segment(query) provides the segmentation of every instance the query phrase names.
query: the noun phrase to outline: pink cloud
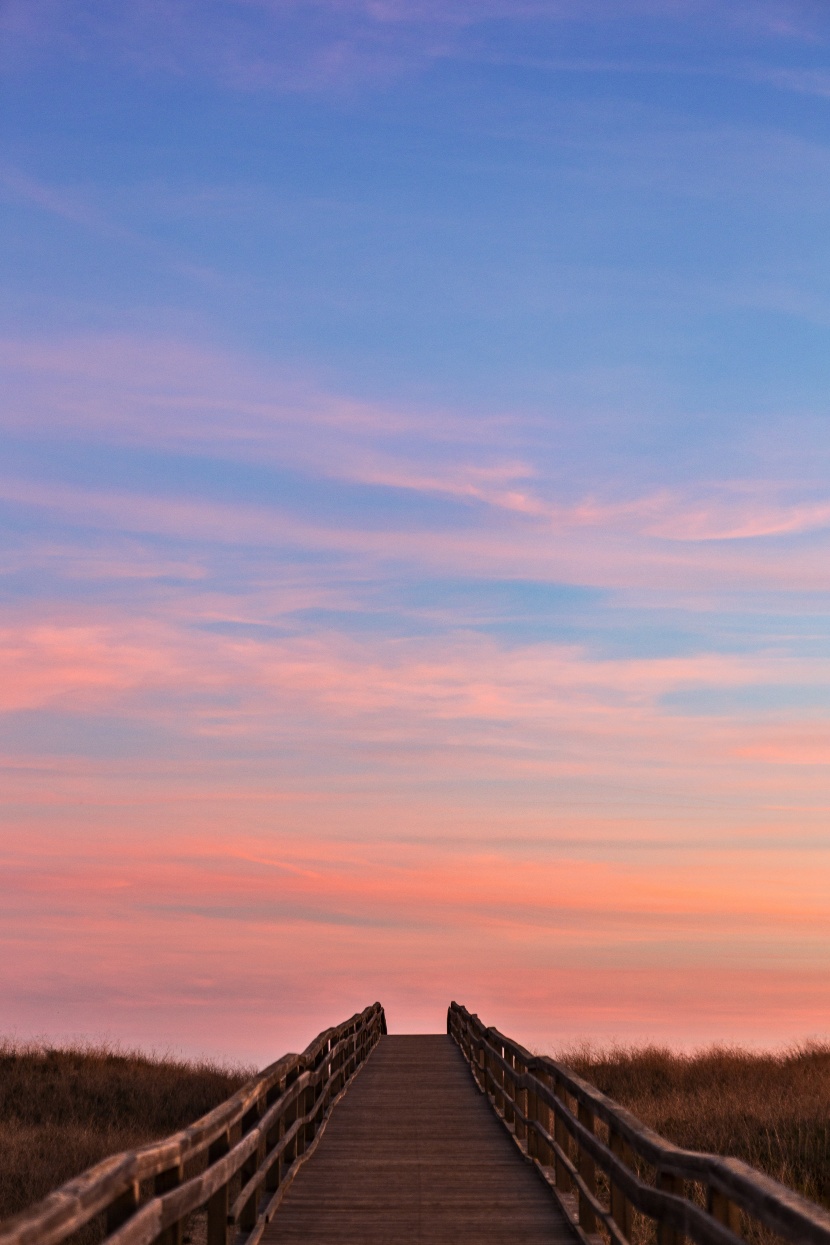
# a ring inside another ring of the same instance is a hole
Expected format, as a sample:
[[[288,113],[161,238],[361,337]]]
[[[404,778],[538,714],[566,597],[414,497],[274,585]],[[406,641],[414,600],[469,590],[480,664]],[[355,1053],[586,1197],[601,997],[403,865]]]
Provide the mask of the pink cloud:
[[[155,1040],[189,1016],[192,1043],[212,1042],[212,1049],[268,1057],[266,1029],[274,1043],[294,1044],[295,1024],[317,1017],[307,995],[310,981],[330,1008],[362,995],[382,997],[397,1028],[440,1030],[448,995],[459,995],[494,1022],[548,1049],[569,1034],[647,1034],[689,1040],[740,1035],[746,1040],[782,1040],[826,1029],[829,1021],[821,958],[804,954],[804,938],[825,942],[830,917],[827,868],[815,868],[809,889],[798,888],[806,862],[775,855],[752,860],[713,850],[698,853],[683,872],[563,857],[520,862],[509,852],[445,851],[441,860],[429,846],[300,840],[275,836],[207,850],[166,831],[149,852],[124,842],[36,860],[22,837],[16,853],[6,846],[3,872],[7,887],[0,936],[7,943],[9,918],[26,912],[31,934],[19,939],[9,986],[17,1014],[28,1019],[38,1014],[37,988],[59,1001],[63,1015],[77,1016],[81,1000],[98,1025],[108,1009],[110,1027],[157,1024]],[[39,946],[59,939],[65,951],[59,972],[45,967]],[[221,1016],[230,1000],[241,1003],[234,1029]],[[84,993],[82,982],[93,977],[101,1005]],[[681,965],[664,944],[682,938]],[[777,940],[775,958],[769,962],[769,938]],[[141,1017],[130,1001],[141,997]]]
[[[75,710],[102,701],[113,702],[131,688],[168,684],[176,678],[176,670],[170,663],[171,654],[147,642],[145,635],[140,643],[126,635],[114,636],[104,627],[91,625],[63,626],[41,624],[20,631],[4,630],[0,635],[0,711],[6,712],[58,702],[70,703]]]
[[[744,486],[731,489],[713,490],[709,498],[701,498],[697,504],[684,503],[682,499],[673,499],[673,505],[664,506],[664,513],[650,529],[653,534],[672,540],[693,541],[730,541],[755,539],[772,536],[792,535],[825,529],[830,525],[830,501],[784,503],[775,500],[775,487],[759,482],[750,487]]]
[[[766,732],[748,732],[750,737],[736,748],[736,753],[739,757],[772,765],[791,766],[830,766],[830,724],[821,722],[813,724],[792,723],[787,726]]]
[[[260,639],[224,635],[191,629],[199,617],[197,600],[193,613],[138,621],[111,612],[107,622],[83,620],[84,611],[75,606],[74,619],[48,625],[24,620],[0,633],[0,684],[6,709],[33,705],[80,694],[119,700],[132,689],[201,688],[223,696],[233,688],[252,707],[279,692],[344,717],[406,708],[409,714],[431,720],[502,718],[530,723],[564,715],[575,724],[580,713],[613,719],[615,713],[650,708],[668,692],[697,687],[748,687],[761,680],[786,686],[794,680],[814,683],[822,668],[798,659],[779,660],[772,671],[763,657],[694,656],[682,658],[595,660],[576,646],[541,644],[514,646],[506,653],[496,641],[480,636],[422,639],[349,640],[337,634]]]
[[[25,750],[0,744],[0,762],[7,799],[38,826],[37,834],[78,832],[78,815],[110,828],[117,842],[136,834],[143,844],[154,839],[156,822],[205,839],[251,834],[267,825],[289,826],[313,844],[353,829],[372,843],[363,860],[374,860],[394,807],[394,832],[419,836],[436,817],[452,841],[465,819],[474,818],[462,852],[475,866],[477,902],[484,902],[487,867],[479,852],[487,837],[527,835],[532,824],[538,846],[557,828],[579,841],[596,839],[598,823],[571,823],[580,804],[599,809],[621,844],[657,829],[671,807],[686,808],[696,836],[719,809],[734,826],[744,818],[769,818],[771,826],[811,823],[811,808],[827,801],[824,724],[794,714],[760,730],[756,712],[685,716],[662,708],[667,693],[696,688],[751,688],[759,682],[814,685],[826,675],[816,662],[732,656],[598,661],[576,646],[524,645],[505,650],[486,636],[348,639],[336,633],[255,638],[192,628],[193,610],[146,621],[110,613],[93,627],[76,607],[76,617],[49,627],[23,619],[0,635],[0,710],[77,715],[95,714],[141,728],[159,743],[145,755],[144,745],[110,762],[52,757],[46,718],[40,749],[33,718]],[[494,879],[509,880],[518,905],[542,910],[545,900],[528,889],[533,877],[496,870]],[[601,867],[592,866],[593,881],[583,880],[602,908],[614,909]],[[798,763],[800,808],[793,814],[773,809],[790,798],[792,765]],[[634,903],[650,911],[646,893],[629,886]],[[660,884],[680,912],[683,908],[667,878]],[[561,813],[550,813],[553,798],[564,806]]]

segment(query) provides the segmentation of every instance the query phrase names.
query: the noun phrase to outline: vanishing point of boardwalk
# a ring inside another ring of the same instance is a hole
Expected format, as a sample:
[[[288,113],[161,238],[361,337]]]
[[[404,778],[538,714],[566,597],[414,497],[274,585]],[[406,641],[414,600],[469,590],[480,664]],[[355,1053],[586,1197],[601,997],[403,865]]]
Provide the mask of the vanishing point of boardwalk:
[[[476,1091],[468,1066],[456,1044],[446,1035],[382,1037],[331,1117],[312,1161],[302,1167],[262,1240],[269,1245],[405,1245],[416,1241],[437,1245],[515,1245],[551,1245],[576,1239],[538,1173],[524,1160],[483,1096]]]

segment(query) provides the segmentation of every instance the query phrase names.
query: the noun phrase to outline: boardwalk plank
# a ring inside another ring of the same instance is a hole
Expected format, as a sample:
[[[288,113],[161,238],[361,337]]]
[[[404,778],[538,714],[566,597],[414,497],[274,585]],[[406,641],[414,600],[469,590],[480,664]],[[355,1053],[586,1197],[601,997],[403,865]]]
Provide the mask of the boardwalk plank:
[[[456,1044],[444,1035],[383,1037],[330,1119],[315,1155],[301,1169],[263,1239],[264,1245],[407,1245],[420,1242],[440,1245],[573,1245],[575,1237],[538,1174],[522,1159],[484,1098],[478,1092]]]

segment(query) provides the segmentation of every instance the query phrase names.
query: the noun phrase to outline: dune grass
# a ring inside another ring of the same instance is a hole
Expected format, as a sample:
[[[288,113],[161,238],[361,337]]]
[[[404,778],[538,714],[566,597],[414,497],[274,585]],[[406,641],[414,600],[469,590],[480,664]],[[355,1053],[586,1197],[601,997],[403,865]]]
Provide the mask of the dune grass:
[[[610,1049],[572,1048],[557,1053],[555,1057],[625,1107],[662,1136],[686,1148],[733,1156],[741,1159],[816,1202],[830,1207],[830,1044],[806,1044],[776,1054],[754,1053],[738,1048],[713,1048],[687,1055],[656,1047]],[[764,1239],[764,1234],[751,1233],[753,1238]]]
[[[37,1201],[63,1183],[110,1154],[163,1137],[187,1125],[226,1099],[252,1074],[252,1069],[226,1068],[206,1062],[188,1063],[105,1047],[58,1049],[0,1041],[0,1221]]]

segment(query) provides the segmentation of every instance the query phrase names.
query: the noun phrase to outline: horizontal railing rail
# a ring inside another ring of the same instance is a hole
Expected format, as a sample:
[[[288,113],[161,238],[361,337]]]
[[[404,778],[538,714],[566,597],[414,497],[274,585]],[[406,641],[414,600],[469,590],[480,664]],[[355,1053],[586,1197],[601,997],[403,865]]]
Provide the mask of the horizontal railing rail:
[[[378,1002],[340,1025],[323,1031],[300,1055],[288,1053],[238,1090],[232,1097],[187,1128],[163,1140],[106,1159],[0,1226],[0,1245],[58,1245],[100,1215],[104,1218],[103,1240],[109,1245],[182,1245],[185,1223],[192,1213],[206,1209],[207,1245],[256,1245],[303,1161],[313,1153],[330,1112],[386,1028],[384,1010]]]
[[[830,1213],[738,1159],[685,1150],[664,1139],[607,1096],[554,1059],[534,1055],[453,1001],[448,1011],[447,1028],[469,1064],[478,1087],[487,1097],[525,1156],[537,1166],[583,1241],[596,1240],[600,1227],[614,1245],[630,1245],[635,1210],[653,1222],[657,1245],[681,1245],[686,1239],[700,1245],[740,1245],[755,1224],[796,1245],[830,1245]],[[607,1141],[597,1133],[598,1122],[605,1126]],[[643,1166],[650,1170],[651,1179],[644,1179]]]

